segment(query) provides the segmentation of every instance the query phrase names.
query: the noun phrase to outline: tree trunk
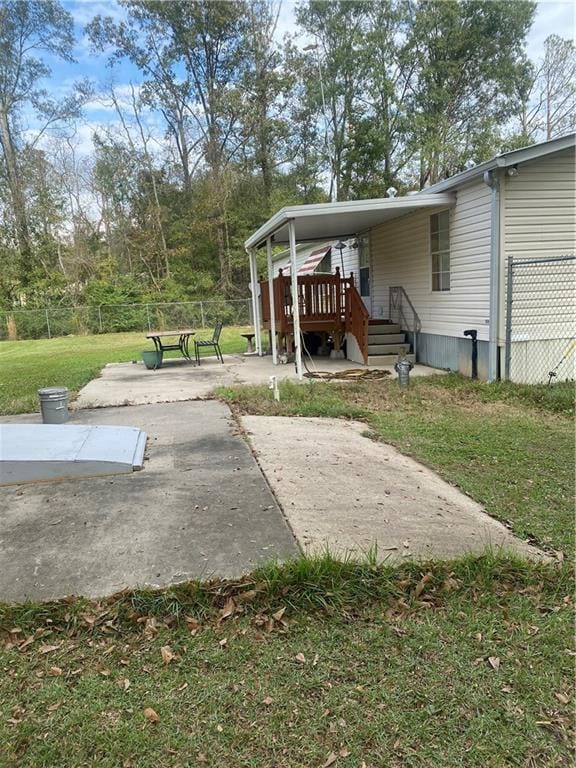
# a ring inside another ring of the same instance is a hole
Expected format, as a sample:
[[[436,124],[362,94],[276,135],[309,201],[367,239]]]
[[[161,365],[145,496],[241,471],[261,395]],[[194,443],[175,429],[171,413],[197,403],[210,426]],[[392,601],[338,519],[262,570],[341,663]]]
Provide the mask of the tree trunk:
[[[21,260],[21,274],[24,278],[29,274],[31,266],[31,248],[25,199],[20,180],[17,163],[15,149],[13,143],[7,115],[5,111],[0,110],[0,142],[2,146],[6,167],[16,229],[17,242]]]
[[[183,182],[185,191],[189,194],[191,187],[191,177],[189,163],[189,150],[185,127],[182,119],[178,124],[177,145],[181,161],[183,176]]]
[[[264,72],[260,72],[258,76],[257,93],[258,130],[257,151],[257,162],[261,172],[266,209],[268,213],[272,188],[272,179],[270,159],[268,120],[268,114],[267,91]]]

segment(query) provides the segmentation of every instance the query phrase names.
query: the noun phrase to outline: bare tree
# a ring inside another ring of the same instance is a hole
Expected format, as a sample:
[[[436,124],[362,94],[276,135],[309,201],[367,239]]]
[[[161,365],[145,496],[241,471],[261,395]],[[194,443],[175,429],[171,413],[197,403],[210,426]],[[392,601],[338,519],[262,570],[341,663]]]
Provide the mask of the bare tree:
[[[572,41],[554,34],[546,38],[544,45],[544,55],[534,70],[529,86],[522,99],[522,108],[520,119],[522,134],[525,140],[532,141],[543,138],[547,140],[574,130],[576,123],[576,47]]]
[[[22,172],[20,166],[22,143],[18,134],[18,118],[25,105],[31,106],[43,122],[34,140],[27,143],[34,145],[48,128],[77,114],[82,98],[79,92],[60,102],[50,99],[39,85],[40,78],[50,76],[50,68],[39,56],[46,52],[71,62],[71,53],[74,41],[72,16],[55,0],[5,0],[0,6],[0,130],[0,144],[5,164],[15,224],[16,238],[21,260],[20,276],[25,281],[31,267],[31,246],[30,231]]]

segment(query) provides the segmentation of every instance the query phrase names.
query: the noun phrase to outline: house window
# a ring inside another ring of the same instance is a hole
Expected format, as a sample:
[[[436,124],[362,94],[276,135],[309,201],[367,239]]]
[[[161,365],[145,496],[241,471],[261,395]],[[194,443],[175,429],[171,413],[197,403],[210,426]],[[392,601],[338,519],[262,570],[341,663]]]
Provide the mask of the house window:
[[[363,235],[358,238],[359,260],[359,271],[360,295],[363,297],[370,297],[370,260],[369,239],[367,235]]]
[[[316,273],[325,274],[331,274],[332,270],[331,257],[331,249],[328,249],[326,253],[322,259],[319,263],[315,270]]]
[[[450,291],[450,215],[449,211],[443,211],[430,217],[430,236],[432,268],[432,291]]]

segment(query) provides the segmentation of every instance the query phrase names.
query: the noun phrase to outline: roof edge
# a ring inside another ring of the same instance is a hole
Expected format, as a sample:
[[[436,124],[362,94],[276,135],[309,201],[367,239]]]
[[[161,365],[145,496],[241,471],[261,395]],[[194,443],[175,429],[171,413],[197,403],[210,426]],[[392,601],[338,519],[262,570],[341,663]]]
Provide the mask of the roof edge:
[[[392,198],[382,198],[324,203],[284,207],[275,214],[245,241],[244,245],[247,250],[260,247],[267,238],[271,236],[279,229],[283,227],[292,219],[304,218],[321,214],[350,213],[365,211],[379,210],[383,208],[397,208],[399,212],[406,208],[415,208],[440,205],[451,205],[455,203],[455,197],[449,193],[443,194],[436,193],[428,195],[421,193]]]
[[[472,180],[488,171],[507,167],[549,155],[576,146],[576,134],[572,133],[548,141],[534,144],[504,153],[448,178],[438,182],[422,191],[417,194],[427,194],[448,191]]]

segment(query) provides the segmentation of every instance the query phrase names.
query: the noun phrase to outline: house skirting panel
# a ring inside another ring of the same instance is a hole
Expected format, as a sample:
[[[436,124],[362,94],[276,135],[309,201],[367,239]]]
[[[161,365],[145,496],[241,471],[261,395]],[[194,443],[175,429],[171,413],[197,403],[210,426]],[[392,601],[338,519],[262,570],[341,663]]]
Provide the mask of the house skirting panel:
[[[459,372],[467,376],[471,376],[472,370],[472,341],[468,338],[461,338],[420,332],[418,336],[417,347],[417,362],[437,368]],[[488,372],[488,341],[478,341],[478,375],[480,379],[486,379]]]

